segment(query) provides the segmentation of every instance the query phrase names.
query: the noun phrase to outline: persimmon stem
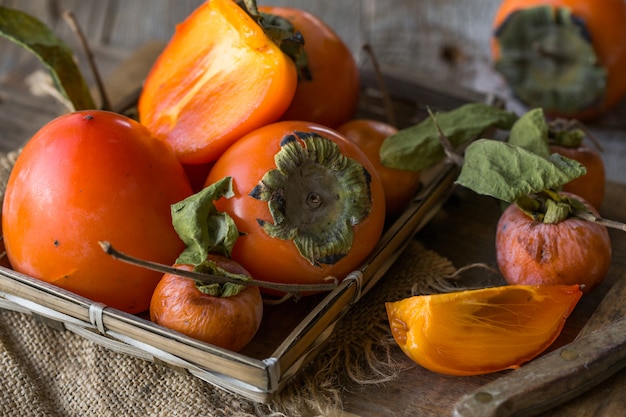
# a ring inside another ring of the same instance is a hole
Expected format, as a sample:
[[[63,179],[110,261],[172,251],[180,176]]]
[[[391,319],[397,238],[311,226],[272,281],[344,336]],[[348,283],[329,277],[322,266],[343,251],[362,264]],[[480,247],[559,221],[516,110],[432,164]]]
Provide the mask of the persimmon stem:
[[[618,221],[601,218],[596,216],[589,212],[582,210],[574,210],[573,215],[578,218],[605,226],[611,228],[619,230],[626,232],[626,224]]]
[[[117,250],[108,241],[100,241],[99,243],[104,252],[116,259],[133,265],[163,273],[167,273],[191,279],[200,284],[218,284],[231,283],[255,286],[262,288],[269,289],[291,294],[298,299],[303,292],[325,292],[334,290],[338,285],[338,280],[329,276],[329,283],[325,284],[284,284],[265,281],[260,281],[252,279],[246,281],[239,279],[216,275],[183,270],[170,266],[133,257]]]
[[[550,128],[558,130],[562,130],[569,131],[576,128],[580,129],[593,144],[599,152],[603,152],[604,150],[601,144],[597,138],[593,134],[583,123],[576,119],[569,119],[557,118],[549,124]]]
[[[72,11],[66,11],[62,15],[79,40],[87,57],[88,62],[95,80],[102,102],[101,109],[104,110],[111,110],[111,105],[98,69],[94,57],[93,53],[84,34],[77,21]]]
[[[463,157],[456,152],[452,144],[442,130],[439,124],[438,124],[436,116],[429,107],[427,109],[430,117],[433,119],[433,122],[437,130],[440,142],[448,159],[452,162],[459,167],[463,166],[464,161]]]
[[[370,44],[363,45],[363,49],[368,55],[372,61],[379,88],[380,88],[382,95],[382,100],[384,104],[384,108],[386,113],[386,117],[389,124],[393,126],[397,126],[397,122],[395,117],[395,113],[393,107],[393,103],[391,99],[391,96],[388,90],[381,70],[377,59],[373,49]]]

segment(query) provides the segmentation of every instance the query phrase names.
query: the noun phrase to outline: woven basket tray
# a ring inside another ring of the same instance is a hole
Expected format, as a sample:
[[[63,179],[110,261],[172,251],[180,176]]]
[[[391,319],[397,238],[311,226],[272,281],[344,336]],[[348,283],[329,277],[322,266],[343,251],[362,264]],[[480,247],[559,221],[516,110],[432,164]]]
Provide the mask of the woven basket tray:
[[[236,353],[190,338],[150,322],[146,315],[131,315],[95,302],[33,278],[13,271],[4,257],[0,263],[0,308],[12,310],[29,314],[55,328],[68,330],[116,352],[167,365],[193,375],[216,386],[258,402],[269,402],[278,391],[312,359],[329,336],[338,320],[368,291],[380,280],[411,239],[439,209],[448,196],[459,170],[451,164],[441,164],[422,174],[422,187],[404,213],[387,228],[378,245],[363,265],[352,273],[332,292],[324,295],[306,297],[295,304],[268,306],[261,327],[253,340],[242,352]],[[408,80],[387,74],[385,84],[393,99],[393,105],[399,128],[413,124],[427,116],[427,108],[438,110],[450,109],[465,103],[480,101],[500,105],[499,101],[470,91],[439,88],[430,81]],[[362,73],[363,86],[359,116],[384,120],[384,110],[376,79],[372,74]],[[1,160],[0,169],[9,170],[17,154],[12,152]]]

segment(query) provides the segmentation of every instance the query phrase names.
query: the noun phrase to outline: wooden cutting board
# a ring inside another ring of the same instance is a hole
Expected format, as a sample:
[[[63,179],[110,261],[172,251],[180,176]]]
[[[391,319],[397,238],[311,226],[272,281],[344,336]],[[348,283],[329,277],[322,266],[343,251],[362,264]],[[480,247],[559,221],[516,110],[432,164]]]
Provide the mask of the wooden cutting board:
[[[594,314],[573,342],[524,366],[520,370],[498,379],[462,397],[453,410],[453,417],[482,417],[535,416],[585,394],[588,390],[605,381],[626,367],[626,279],[623,275],[613,286]],[[613,389],[602,393],[595,404],[594,411],[586,410],[584,415],[620,415],[613,412],[616,404],[620,404],[619,396],[623,396],[624,390]],[[572,413],[576,410],[585,410],[585,408],[573,406]],[[609,410],[600,410],[608,406]]]

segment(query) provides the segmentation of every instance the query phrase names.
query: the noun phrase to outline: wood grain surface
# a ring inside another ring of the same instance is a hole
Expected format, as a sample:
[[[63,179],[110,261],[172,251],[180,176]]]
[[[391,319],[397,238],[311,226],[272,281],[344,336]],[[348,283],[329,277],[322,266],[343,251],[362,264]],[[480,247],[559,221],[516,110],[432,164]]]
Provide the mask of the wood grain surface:
[[[523,111],[492,66],[489,56],[489,40],[492,32],[491,21],[501,0],[468,1],[464,0],[279,0],[267,1],[259,0],[258,4],[269,4],[302,8],[318,16],[332,27],[350,47],[361,66],[372,65],[362,47],[366,43],[371,45],[382,69],[431,79],[441,83],[470,88],[487,93],[495,93],[504,97],[513,110]],[[86,69],[84,54],[80,53],[78,41],[62,17],[63,12],[69,10],[73,12],[91,44],[100,50],[96,61],[104,74],[110,72],[120,60],[142,45],[153,40],[167,41],[175,29],[176,24],[184,19],[203,0],[111,0],[93,1],[71,0],[0,0],[0,4],[28,12],[45,22],[76,51],[78,60]],[[0,150],[6,150],[14,140],[24,141],[13,134],[17,130],[28,136],[36,131],[53,112],[50,105],[35,111],[24,97],[16,98],[11,86],[23,86],[24,78],[40,67],[35,59],[8,41],[0,38],[0,126],[9,128],[0,133]],[[626,154],[626,99],[619,106],[589,126],[603,148],[608,180],[626,184],[626,174],[621,166]],[[16,120],[16,112],[1,105],[8,100],[18,100],[17,106],[26,111],[32,110],[32,119],[27,122]]]

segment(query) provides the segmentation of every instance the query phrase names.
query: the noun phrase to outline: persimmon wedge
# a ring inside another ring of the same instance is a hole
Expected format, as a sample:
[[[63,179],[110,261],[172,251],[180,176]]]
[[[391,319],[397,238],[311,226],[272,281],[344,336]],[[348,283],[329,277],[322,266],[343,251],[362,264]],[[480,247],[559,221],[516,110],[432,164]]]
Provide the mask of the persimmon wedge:
[[[443,374],[462,376],[485,374],[515,368],[539,355],[555,341],[582,294],[578,285],[541,285],[537,286],[510,285],[442,294],[415,296],[385,304],[392,333],[396,342],[408,357],[426,369]]]
[[[250,131],[279,119],[290,104],[297,86],[297,76],[295,64],[264,31],[260,25],[241,7],[233,0],[211,0],[204,3],[176,28],[176,32],[153,66],[145,81],[138,104],[139,119],[156,137],[170,143],[182,164],[203,164],[212,162],[233,142]]]

